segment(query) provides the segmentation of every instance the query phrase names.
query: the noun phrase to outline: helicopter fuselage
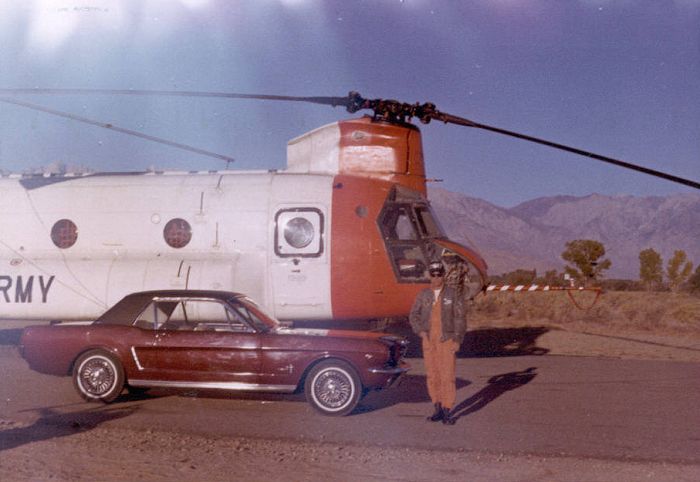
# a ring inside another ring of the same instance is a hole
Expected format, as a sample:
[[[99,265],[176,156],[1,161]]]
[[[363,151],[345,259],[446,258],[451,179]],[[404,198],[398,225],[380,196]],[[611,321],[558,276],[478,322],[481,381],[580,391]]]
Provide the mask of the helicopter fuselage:
[[[128,293],[153,289],[201,289],[232,290],[248,294],[282,320],[352,320],[405,316],[417,292],[428,284],[425,270],[430,261],[448,250],[475,268],[474,275],[485,280],[486,265],[476,252],[448,240],[431,211],[426,195],[420,133],[416,127],[388,125],[365,118],[331,124],[289,142],[287,171],[269,171],[107,173],[69,176],[8,176],[0,179],[0,319],[93,319]]]

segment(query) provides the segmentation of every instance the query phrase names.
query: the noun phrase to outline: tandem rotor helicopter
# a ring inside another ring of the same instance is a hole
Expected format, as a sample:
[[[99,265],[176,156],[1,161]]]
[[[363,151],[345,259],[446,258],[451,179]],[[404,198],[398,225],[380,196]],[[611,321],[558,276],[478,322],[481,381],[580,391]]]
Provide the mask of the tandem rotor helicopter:
[[[212,289],[244,292],[281,320],[306,320],[321,323],[399,318],[407,315],[417,292],[429,284],[426,269],[431,261],[443,259],[470,282],[486,290],[488,278],[487,265],[478,252],[448,239],[431,209],[427,194],[421,132],[411,119],[427,124],[434,121],[486,130],[555,148],[700,189],[700,183],[648,168],[441,112],[432,103],[408,104],[392,100],[366,99],[354,91],[343,97],[310,97],[202,92],[68,89],[0,89],[0,102],[78,121],[229,161],[229,157],[19,100],[18,94],[92,94],[182,96],[305,102],[345,108],[350,114],[370,109],[371,115],[336,122],[300,135],[288,142],[285,170],[180,172],[168,171],[50,175],[5,175],[0,182],[0,320],[93,320],[129,292],[152,289]]]

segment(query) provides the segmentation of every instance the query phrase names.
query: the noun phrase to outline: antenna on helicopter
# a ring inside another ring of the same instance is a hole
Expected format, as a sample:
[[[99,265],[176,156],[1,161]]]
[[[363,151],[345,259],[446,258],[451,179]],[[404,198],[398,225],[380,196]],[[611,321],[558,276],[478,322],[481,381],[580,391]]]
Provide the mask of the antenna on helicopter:
[[[124,95],[152,96],[207,97],[280,101],[306,102],[336,107],[343,106],[350,114],[367,109],[373,111],[375,119],[393,123],[405,123],[414,118],[425,124],[435,120],[450,124],[481,129],[543,145],[653,176],[694,188],[700,189],[699,182],[610,157],[558,143],[477,122],[437,110],[435,104],[429,103],[403,103],[395,100],[375,99],[365,99],[359,93],[352,91],[343,97],[332,97],[320,96],[308,97],[214,92],[147,90],[68,89],[42,89],[38,88],[18,89],[0,88],[2,94],[103,94]],[[1,97],[0,101],[29,107],[29,105]],[[224,156],[214,155],[225,160],[231,159]],[[115,128],[108,123],[101,127]],[[131,134],[124,129],[116,129]],[[92,120],[90,123],[100,125]],[[49,112],[57,116],[56,112]],[[165,141],[171,145],[175,143]],[[141,134],[140,137],[148,137]]]

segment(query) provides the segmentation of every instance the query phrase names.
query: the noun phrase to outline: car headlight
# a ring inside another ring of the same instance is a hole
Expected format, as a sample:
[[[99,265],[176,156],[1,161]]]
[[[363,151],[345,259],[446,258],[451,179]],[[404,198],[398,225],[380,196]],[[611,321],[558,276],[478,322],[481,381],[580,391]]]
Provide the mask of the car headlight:
[[[389,347],[389,364],[397,365],[406,354],[408,346],[408,341],[406,338],[390,335],[380,337],[379,341],[383,343]]]

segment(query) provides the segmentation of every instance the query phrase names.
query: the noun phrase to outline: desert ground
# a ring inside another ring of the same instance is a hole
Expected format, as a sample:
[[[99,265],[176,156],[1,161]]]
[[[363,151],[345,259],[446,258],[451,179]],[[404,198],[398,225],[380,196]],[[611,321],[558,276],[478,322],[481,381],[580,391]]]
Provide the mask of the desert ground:
[[[429,450],[412,447],[340,444],[317,438],[297,440],[185,433],[161,427],[147,428],[105,424],[93,427],[87,422],[74,422],[62,428],[63,433],[55,434],[56,426],[32,425],[32,421],[0,409],[0,479],[4,481],[143,480],[264,480],[325,481],[380,480],[425,481],[441,480],[506,481],[541,480],[575,481],[642,480],[669,481],[700,480],[700,465],[660,460],[627,460],[619,458],[583,458],[564,455],[521,452],[498,453],[475,450]],[[700,299],[663,293],[657,298],[640,293],[626,294],[604,294],[592,307],[572,308],[567,300],[536,297],[525,301],[516,294],[478,300],[472,311],[469,335],[461,351],[461,357],[526,356],[565,356],[695,363],[700,378]],[[17,327],[0,331],[0,354],[7,363],[19,363],[13,343],[17,335]],[[10,365],[4,365],[3,376],[23,372],[21,367],[10,372]],[[12,394],[5,394],[5,407],[10,406]]]

